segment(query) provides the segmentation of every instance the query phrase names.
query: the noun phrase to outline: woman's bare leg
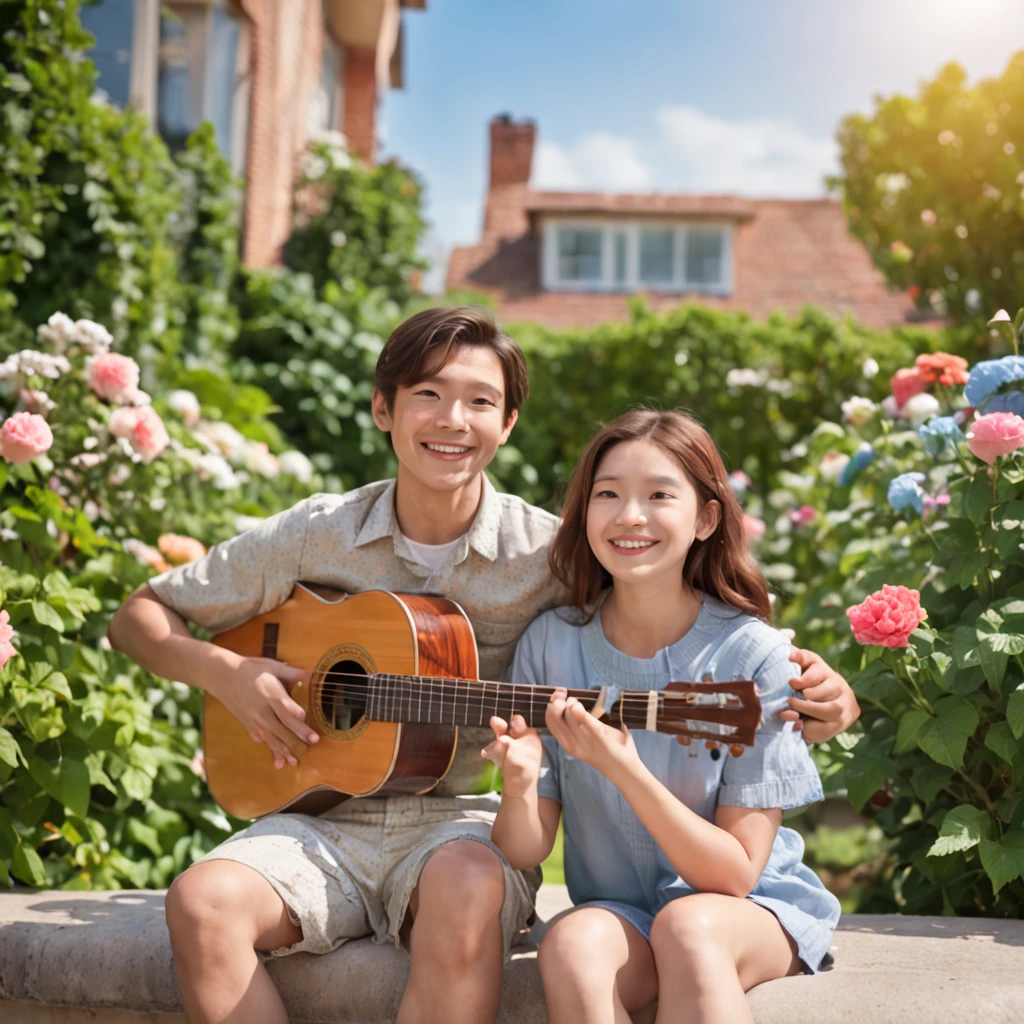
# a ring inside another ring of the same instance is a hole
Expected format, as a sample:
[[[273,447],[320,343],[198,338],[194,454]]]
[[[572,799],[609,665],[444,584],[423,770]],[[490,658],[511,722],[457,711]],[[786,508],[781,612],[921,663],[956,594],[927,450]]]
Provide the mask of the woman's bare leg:
[[[725,1021],[735,1024],[752,1024],[753,1020],[744,992],[762,982],[800,972],[801,964],[791,940],[773,914],[749,900],[716,894],[700,893],[674,900],[657,915],[651,933],[651,947],[660,978],[657,1024],[715,1024]]]
[[[283,901],[274,888],[253,868],[228,860],[212,860],[191,867],[174,881],[166,897],[166,918],[171,937],[175,968],[188,1024],[287,1024],[288,1017],[278,992],[255,951],[269,951],[301,941],[302,930],[290,921]]]
[[[538,954],[550,1024],[630,1024],[629,1014],[652,1003],[658,994],[658,979],[651,949],[641,934],[622,918],[603,908],[583,907],[558,920],[543,937]]]

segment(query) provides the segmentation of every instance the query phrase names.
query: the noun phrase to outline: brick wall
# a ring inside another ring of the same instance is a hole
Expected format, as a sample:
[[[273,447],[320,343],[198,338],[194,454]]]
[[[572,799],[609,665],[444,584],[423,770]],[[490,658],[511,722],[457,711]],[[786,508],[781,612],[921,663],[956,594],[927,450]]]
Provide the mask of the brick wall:
[[[377,90],[376,55],[374,49],[352,46],[345,48],[344,103],[342,129],[348,140],[350,150],[372,165],[375,157]]]

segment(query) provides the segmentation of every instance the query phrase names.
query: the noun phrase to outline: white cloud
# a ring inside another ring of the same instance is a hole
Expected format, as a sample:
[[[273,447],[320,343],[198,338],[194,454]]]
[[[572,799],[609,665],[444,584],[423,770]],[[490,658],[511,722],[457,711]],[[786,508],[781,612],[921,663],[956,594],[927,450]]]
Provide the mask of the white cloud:
[[[655,116],[661,147],[665,152],[668,174],[676,188],[722,192],[738,192],[749,196],[799,197],[823,194],[823,176],[836,169],[836,143],[828,137],[814,138],[794,125],[774,120],[728,121],[711,116],[689,106],[662,107]]]
[[[647,191],[654,187],[654,170],[640,157],[638,145],[632,140],[605,132],[598,132],[585,137],[570,147],[564,147],[552,142],[540,141],[536,152],[531,183],[540,189],[595,189],[614,192],[638,192]]]

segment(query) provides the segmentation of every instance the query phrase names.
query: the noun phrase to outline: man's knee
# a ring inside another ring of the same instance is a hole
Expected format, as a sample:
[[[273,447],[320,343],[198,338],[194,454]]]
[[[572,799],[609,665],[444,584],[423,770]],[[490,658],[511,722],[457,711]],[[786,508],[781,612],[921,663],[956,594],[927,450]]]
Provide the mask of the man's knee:
[[[453,918],[479,918],[481,912],[489,909],[496,913],[501,907],[504,897],[504,867],[498,854],[486,845],[470,840],[448,842],[431,856],[421,872],[419,901],[422,908],[426,901],[442,907]]]
[[[241,874],[240,866],[228,861],[213,861],[191,867],[175,879],[168,891],[165,902],[165,916],[173,943],[185,937],[192,943],[205,943],[215,935],[238,929],[253,908],[247,879]]]

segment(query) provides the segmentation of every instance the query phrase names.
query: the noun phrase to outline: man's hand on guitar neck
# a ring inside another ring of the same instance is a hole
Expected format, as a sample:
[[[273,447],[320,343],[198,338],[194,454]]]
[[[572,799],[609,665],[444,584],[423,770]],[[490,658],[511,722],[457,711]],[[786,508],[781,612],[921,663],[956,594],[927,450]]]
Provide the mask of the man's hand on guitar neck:
[[[802,698],[789,698],[790,710],[781,711],[779,717],[787,721],[796,721],[807,743],[826,742],[849,728],[860,717],[860,709],[855,695],[844,677],[834,670],[817,653],[793,647],[789,660],[800,666],[803,675],[790,681],[791,688],[802,692]]]
[[[304,709],[290,697],[291,686],[300,681],[308,681],[310,673],[272,659],[245,657],[192,636],[184,619],[161,602],[149,585],[144,585],[127,599],[111,620],[107,634],[112,646],[126,654],[142,667],[164,678],[179,680],[207,692],[220,701],[245,727],[254,740],[267,744],[279,769],[286,763],[295,765],[300,754],[320,738],[304,720]]]

